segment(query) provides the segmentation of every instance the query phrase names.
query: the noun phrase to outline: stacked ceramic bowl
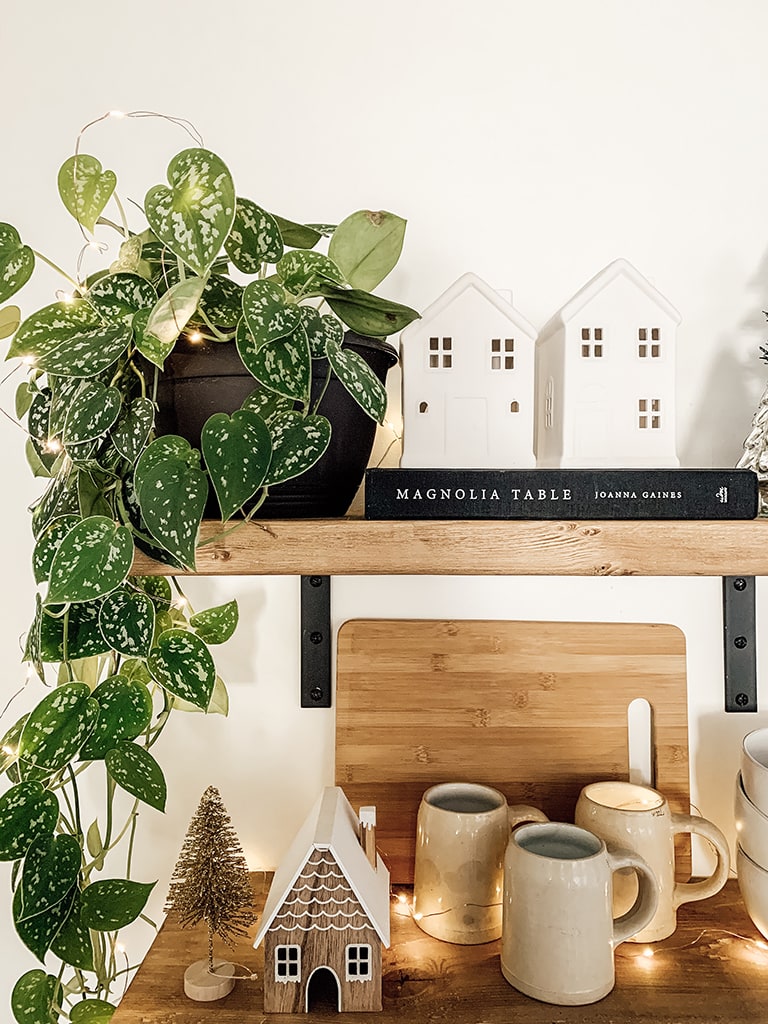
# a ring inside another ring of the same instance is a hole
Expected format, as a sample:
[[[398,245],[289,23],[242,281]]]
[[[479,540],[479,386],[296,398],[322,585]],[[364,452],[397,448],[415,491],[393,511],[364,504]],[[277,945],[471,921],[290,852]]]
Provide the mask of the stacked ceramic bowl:
[[[768,937],[768,727],[750,733],[743,740],[741,759],[741,769],[737,777],[734,804],[735,823],[738,842],[737,851],[737,865],[738,882],[747,912],[756,926],[764,936]]]

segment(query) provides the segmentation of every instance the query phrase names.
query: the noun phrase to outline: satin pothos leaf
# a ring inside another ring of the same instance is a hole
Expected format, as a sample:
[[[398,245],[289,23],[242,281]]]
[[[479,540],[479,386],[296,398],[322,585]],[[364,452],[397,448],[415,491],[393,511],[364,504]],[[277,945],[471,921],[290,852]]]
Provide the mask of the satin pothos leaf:
[[[70,893],[78,877],[82,864],[82,854],[78,840],[73,835],[40,836],[30,845],[25,858],[20,885],[21,895],[21,906],[17,921],[23,921],[49,911]]]
[[[288,412],[274,417],[269,423],[273,452],[266,482],[270,485],[280,483],[300,475],[317,462],[325,452],[330,442],[331,432],[330,422],[324,417],[319,415],[302,416],[299,412]]]
[[[405,234],[406,220],[387,211],[360,210],[350,215],[337,226],[329,242],[328,255],[339,267],[350,284],[356,288],[371,291],[389,274],[396,264],[401,253]]]
[[[383,423],[387,402],[386,389],[367,362],[355,351],[342,348],[337,340],[327,342],[326,354],[331,367],[345,388],[365,413],[375,421]]]
[[[245,410],[237,410],[230,416],[224,413],[215,413],[204,424],[201,437],[201,445],[207,468],[221,509],[222,519],[226,521],[251,498],[257,493],[266,475],[272,452],[271,438],[267,425],[256,413]]]
[[[61,167],[58,176],[58,187],[61,198],[66,208],[77,221],[92,233],[99,217],[114,191],[117,181],[115,173],[110,170],[103,170],[101,162],[96,158],[86,154],[78,153],[67,159]]]
[[[158,239],[202,278],[209,270],[230,232],[235,214],[235,191],[231,176],[224,162],[211,151],[201,148],[190,148],[179,153],[170,162],[167,173],[169,185],[157,185],[150,189],[145,198],[145,212],[150,226]]]
[[[33,553],[33,570],[36,583],[40,583],[48,579],[53,559],[67,533],[80,521],[77,515],[66,515],[51,520],[38,537]]]
[[[226,253],[237,269],[247,274],[258,274],[264,263],[276,263],[283,254],[283,242],[277,222],[274,217],[250,200],[238,197],[233,225],[225,244]]]
[[[32,275],[35,265],[35,257],[32,249],[22,243],[19,234],[12,225],[5,223],[0,223],[0,303],[5,302],[24,286]],[[8,307],[13,310],[17,307]]]
[[[325,357],[327,344],[335,342],[341,344],[344,334],[343,327],[338,319],[329,315],[322,315],[311,306],[301,306],[301,313],[302,323],[310,348],[311,355],[313,359]]]
[[[26,358],[33,361],[36,367],[54,375],[78,377],[92,377],[111,366],[126,349],[131,339],[131,328],[122,322],[106,323],[88,301],[76,298],[68,302],[56,303],[45,307],[28,317],[19,327],[9,349],[7,358]]]
[[[18,979],[11,994],[11,1008],[16,1024],[53,1024],[58,1014],[55,1007],[59,985],[56,977],[40,969],[34,969],[27,972]]]
[[[106,597],[102,603],[99,615],[99,628],[102,635],[112,649],[127,657],[145,657],[149,652],[154,631],[155,615],[154,605],[148,596],[133,590],[119,588]]]
[[[32,843],[37,839],[44,836],[51,837],[59,817],[59,806],[55,795],[48,790],[38,781],[25,780],[20,782],[0,796],[0,861],[14,861],[23,857]]]
[[[95,726],[99,713],[99,705],[91,696],[90,688],[85,683],[75,682],[61,685],[45,696],[29,716],[23,728],[19,743],[19,759],[33,766],[48,769],[52,771],[62,768],[75,756]]]
[[[206,644],[220,644],[226,642],[233,635],[238,623],[239,615],[237,601],[233,600],[225,604],[206,609],[190,617],[190,625]]]
[[[135,474],[138,501],[143,521],[153,538],[186,568],[194,569],[196,543],[208,492],[208,481],[196,464],[199,456],[184,439],[170,435],[152,443],[141,456]]]
[[[251,281],[244,290],[242,298],[243,314],[247,328],[244,339],[249,332],[251,345],[256,348],[289,335],[298,327],[301,321],[300,307],[294,303],[287,302],[283,289],[273,281],[265,280]],[[243,355],[238,339],[238,347],[242,359]]]
[[[157,301],[157,293],[151,283],[141,276],[131,273],[112,273],[102,277],[90,287],[87,297],[107,321],[121,321],[130,327],[135,313],[142,309],[154,306]]]
[[[52,560],[46,605],[90,601],[106,595],[123,583],[129,573],[133,558],[133,540],[129,530],[104,516],[93,516],[82,520],[67,533]]]
[[[275,269],[286,290],[293,295],[300,296],[316,294],[318,286],[322,281],[331,281],[343,286],[347,283],[339,266],[327,256],[309,250],[292,250],[284,255],[277,263]]]
[[[165,808],[167,793],[166,782],[161,768],[150,752],[140,745],[127,740],[121,740],[105,754],[105,762],[108,772],[120,787],[141,801],[162,812]]]
[[[84,926],[97,931],[115,931],[128,925],[140,915],[153,888],[156,883],[141,883],[125,879],[104,879],[92,883],[81,891],[81,920]]]
[[[307,403],[309,399],[311,383],[311,358],[306,335],[300,323],[293,333],[285,337],[257,345],[250,334],[245,324],[242,320],[237,329],[237,341],[238,351],[246,368],[259,382],[270,390],[287,398]]]
[[[149,398],[138,396],[127,405],[123,404],[119,417],[110,430],[112,442],[117,450],[130,465],[134,464],[146,445],[154,422],[154,406]]]
[[[99,704],[99,717],[92,732],[80,749],[79,756],[81,760],[95,760],[104,758],[107,752],[124,740],[133,740],[145,730],[151,721],[153,708],[151,696],[144,682],[120,674],[103,680],[94,690],[92,696]]]
[[[108,387],[96,380],[83,380],[73,397],[63,426],[62,437],[65,446],[74,445],[93,440],[105,434],[117,420],[122,406],[122,394],[116,387]]]
[[[194,633],[181,629],[170,629],[160,635],[156,647],[152,650],[148,663],[153,678],[170,693],[189,702],[204,710],[209,703],[216,677],[215,667],[206,643]]]

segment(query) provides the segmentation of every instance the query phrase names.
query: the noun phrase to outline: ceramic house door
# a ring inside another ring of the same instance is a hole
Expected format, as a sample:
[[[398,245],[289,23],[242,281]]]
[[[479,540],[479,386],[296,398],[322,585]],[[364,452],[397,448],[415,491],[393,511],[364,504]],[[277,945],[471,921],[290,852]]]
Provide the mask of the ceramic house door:
[[[446,420],[445,438],[446,442],[446,453],[449,454],[453,465],[458,468],[483,467],[486,463],[488,452],[488,404],[486,399],[481,397],[447,397],[445,410]]]
[[[573,456],[577,459],[603,456],[606,451],[606,446],[611,444],[610,395],[607,388],[597,385],[591,385],[582,389],[574,408],[574,431]]]

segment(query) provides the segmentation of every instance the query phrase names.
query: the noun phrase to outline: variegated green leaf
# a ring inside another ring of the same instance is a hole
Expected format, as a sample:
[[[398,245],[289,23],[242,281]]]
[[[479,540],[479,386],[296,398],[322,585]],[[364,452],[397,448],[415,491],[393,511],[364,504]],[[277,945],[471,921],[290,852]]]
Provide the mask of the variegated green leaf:
[[[311,358],[305,332],[300,324],[292,335],[257,345],[242,320],[237,331],[237,345],[240,356],[247,369],[262,385],[285,397],[307,403],[309,399],[311,380]]]
[[[85,519],[94,516],[102,516],[112,519],[113,511],[104,492],[105,483],[104,478],[98,473],[99,465],[89,462],[84,462],[80,467],[77,478],[78,501],[80,516]],[[78,457],[78,453],[82,451],[84,456],[89,443],[96,446],[97,442],[91,442],[80,445],[70,445],[66,451],[75,462]],[[71,454],[74,448],[76,454]]]
[[[338,225],[329,243],[328,255],[339,267],[352,287],[371,292],[387,276],[397,263],[402,249],[406,225],[406,220],[386,211],[374,211],[362,210],[349,216]]]
[[[13,912],[14,922],[18,936],[31,952],[43,963],[45,955],[70,914],[77,887],[72,888],[65,898],[44,913],[22,920],[21,888],[17,887],[13,900]]]
[[[284,290],[272,281],[264,280],[251,281],[243,292],[242,304],[246,330],[238,331],[238,347],[242,359],[241,340],[241,333],[244,341],[250,333],[249,348],[257,348],[264,344],[284,337],[296,330],[301,321],[300,306],[286,302]]]
[[[334,372],[345,388],[367,415],[379,423],[383,423],[387,402],[387,397],[385,387],[364,359],[355,351],[342,348],[337,341],[328,342],[326,349],[327,358]]]
[[[149,596],[157,610],[167,610],[173,599],[171,587],[167,579],[163,576],[132,576],[131,583],[139,588]]]
[[[235,190],[229,171],[221,159],[207,149],[195,148],[182,151],[171,160],[167,173],[169,186],[156,185],[147,192],[144,207],[148,222],[157,237],[177,256],[201,277],[208,272],[230,231],[235,213]]]
[[[34,399],[38,392],[37,386],[33,385],[26,381],[22,381],[17,387],[14,401],[16,418],[20,421],[29,410]]]
[[[208,705],[216,678],[215,666],[205,643],[196,634],[180,629],[169,629],[160,636],[156,646],[152,651],[148,662],[153,678],[169,692],[204,709]]]
[[[144,308],[152,308],[157,301],[157,294],[152,284],[142,277],[133,273],[117,273],[107,275],[101,278],[89,289],[87,297],[97,309],[104,319],[110,322],[121,321],[130,328],[135,313]]]
[[[98,628],[98,618],[101,605],[100,601],[71,604],[65,620],[61,615],[49,615],[47,608],[42,612],[39,628],[39,648],[41,660],[45,663],[54,664],[65,660],[69,661],[87,658],[106,653],[111,649],[102,636]]]
[[[331,281],[341,286],[346,284],[343,272],[329,257],[312,251],[304,250],[294,250],[284,254],[275,267],[276,272],[286,290],[294,296],[307,296],[321,293],[319,289],[323,282]]]
[[[59,806],[55,795],[45,789],[39,781],[22,781],[0,796],[0,861],[14,861],[23,857],[30,846],[37,838],[52,835],[59,816]]]
[[[99,712],[99,704],[92,698],[88,685],[76,682],[60,686],[46,696],[29,715],[21,734],[19,746],[19,759],[37,767],[56,770],[67,764],[77,753],[96,724]]]
[[[310,348],[312,358],[321,358],[325,356],[326,345],[330,342],[336,341],[340,344],[343,339],[343,328],[341,324],[335,317],[327,315],[323,316],[311,306],[301,306],[302,323]]]
[[[6,772],[10,765],[16,764],[19,739],[28,714],[25,714],[7,731],[0,741],[0,775]]]
[[[132,740],[145,730],[150,723],[153,709],[151,697],[145,683],[136,678],[129,678],[121,674],[110,677],[98,685],[92,695],[99,705],[99,717],[93,730],[81,748],[79,756],[81,760],[95,760],[104,758],[107,752],[123,740]]]
[[[136,798],[162,812],[165,810],[167,791],[164,775],[158,763],[149,751],[137,744],[124,739],[106,753],[105,761],[108,772],[118,785]]]
[[[63,460],[56,475],[41,498],[34,507],[32,513],[32,527],[34,536],[38,537],[47,524],[55,517],[70,514],[79,514],[76,481],[77,473],[67,460]]]
[[[47,836],[39,837],[30,845],[25,858],[20,886],[21,894],[21,907],[17,921],[23,921],[50,910],[70,893],[78,877],[82,864],[81,848],[78,841],[74,836],[63,834],[53,837]]]
[[[56,463],[55,458],[53,463],[41,453],[42,450],[40,444],[30,437],[25,444],[25,458],[34,478],[50,478],[53,474],[53,468]]]
[[[226,521],[251,498],[255,495],[264,480],[271,457],[271,438],[266,423],[254,412],[238,410],[230,416],[224,413],[214,413],[204,424],[201,436],[201,445],[206,464],[222,513],[222,520]]]
[[[117,420],[122,404],[122,396],[120,390],[115,387],[107,387],[97,380],[83,380],[74,396],[64,423],[62,438],[65,446],[75,445],[98,438],[107,432]]]
[[[0,341],[13,335],[18,328],[21,322],[21,311],[19,307],[15,305],[9,305],[0,310]]]
[[[131,465],[135,463],[145,446],[154,423],[154,407],[150,399],[139,396],[132,400],[129,405],[122,405],[120,416],[110,431],[112,442],[117,450]]]
[[[82,970],[94,971],[93,947],[88,929],[80,921],[81,903],[79,890],[75,889],[75,896],[69,915],[62,927],[52,941],[50,948],[52,953],[65,963]]]
[[[212,274],[209,278],[200,300],[200,308],[210,322],[219,328],[230,330],[236,327],[242,315],[242,302],[243,286],[220,274]]]
[[[55,976],[47,974],[42,970],[36,969],[27,972],[18,979],[11,994],[11,1007],[16,1024],[54,1024],[59,1013],[54,1008],[58,986],[58,982]]]
[[[145,479],[150,470],[170,459],[180,459],[192,468],[199,468],[200,456],[196,450],[192,448],[187,440],[177,435],[166,434],[156,438],[142,453],[137,463],[134,475],[136,490],[140,491],[144,484]]]
[[[169,289],[161,296],[144,321],[143,311],[134,316],[134,327],[136,334],[136,346],[141,353],[161,369],[165,359],[172,349],[178,337],[196,310],[205,286],[205,279],[201,277],[192,277],[179,282]]]
[[[57,375],[79,377],[91,377],[108,368],[126,349],[131,339],[131,328],[122,323],[105,323],[90,303],[82,299],[74,299],[67,303],[62,302],[47,306],[33,314],[21,324],[9,349],[8,358],[31,358],[38,368]]]
[[[70,1012],[70,1024],[108,1024],[118,1007],[103,1000],[90,998],[74,1005]]]
[[[152,539],[142,515],[134,482],[132,476],[123,477],[121,490],[116,494],[117,511],[121,520],[129,525],[134,534],[134,541],[136,548],[155,560],[177,569],[182,570],[186,568],[181,561],[168,552]]]
[[[133,558],[133,539],[128,529],[103,516],[93,516],[79,522],[64,538],[52,561],[46,604],[91,601],[106,595],[123,583],[129,573]]]
[[[225,244],[227,254],[237,269],[247,274],[258,274],[264,263],[276,263],[283,254],[283,243],[278,225],[274,217],[250,200],[238,197],[233,225]]]
[[[33,552],[33,570],[36,583],[40,583],[48,579],[52,561],[65,536],[79,522],[79,517],[75,515],[66,515],[52,520],[39,536]]]
[[[143,235],[133,235],[121,243],[118,258],[110,266],[109,273],[113,275],[120,273],[135,274],[150,281],[152,271],[149,262],[141,258],[144,239]]]
[[[145,657],[149,652],[154,631],[155,609],[149,596],[122,588],[115,591],[103,600],[99,617],[99,626],[102,635],[112,649],[127,657]]]
[[[5,223],[0,223],[0,303],[4,302],[21,289],[31,276],[35,265],[34,253],[30,247],[22,244],[19,234],[12,225]]]
[[[323,284],[321,293],[334,313],[352,330],[363,336],[385,337],[399,332],[414,320],[419,318],[419,314],[409,307],[368,293],[359,289],[345,289],[330,281]]]
[[[80,387],[82,380],[76,377],[65,377],[48,374],[47,379],[50,386],[51,394],[50,423],[49,427],[51,436],[60,437],[63,430],[67,415],[75,395]]]
[[[209,714],[217,714],[227,717],[229,710],[229,696],[223,680],[217,675],[212,693],[207,706],[203,709],[176,696],[172,697],[172,707],[174,711],[180,711],[186,713]]]
[[[293,400],[277,394],[262,386],[258,386],[242,403],[241,409],[256,412],[266,423],[276,415],[283,412],[293,411],[294,407]]]
[[[149,532],[156,541],[187,568],[194,569],[195,551],[198,533],[208,493],[208,482],[202,471],[190,462],[193,451],[185,441],[186,449],[181,456],[174,455],[158,461],[154,450],[157,440],[142,454],[136,472],[137,494],[143,520]],[[166,436],[158,441],[169,441]]]
[[[31,437],[44,442],[48,440],[50,429],[51,397],[51,391],[46,388],[35,393],[30,404],[27,423],[27,428]]]
[[[237,626],[239,613],[237,602],[233,600],[225,604],[207,609],[194,615],[190,619],[190,624],[203,641],[209,645],[224,643],[232,636]]]
[[[101,162],[93,156],[78,153],[67,159],[61,167],[58,176],[58,185],[59,193],[66,208],[75,219],[89,231],[93,232],[98,218],[115,190],[117,180],[113,170],[103,170]]]
[[[325,417],[317,415],[309,415],[305,417],[298,413],[285,413],[275,417],[268,425],[272,438],[273,454],[267,477],[267,483],[271,485],[286,481],[299,475],[314,465],[327,449],[331,435],[331,425]]]
[[[140,915],[152,890],[156,883],[141,883],[125,879],[105,879],[90,884],[81,892],[81,921],[86,927],[99,931],[115,931],[128,925]]]

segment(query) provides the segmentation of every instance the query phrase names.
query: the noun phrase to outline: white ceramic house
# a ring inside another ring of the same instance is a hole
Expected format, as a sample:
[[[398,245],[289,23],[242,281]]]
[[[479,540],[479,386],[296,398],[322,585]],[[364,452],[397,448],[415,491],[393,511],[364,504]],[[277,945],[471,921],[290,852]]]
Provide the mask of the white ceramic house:
[[[537,400],[535,448],[539,467],[612,467],[677,467],[675,433],[675,344],[680,315],[664,296],[625,259],[617,259],[599,273],[547,322],[539,336],[536,347],[536,388]]]
[[[310,1008],[312,980],[321,972],[336,990],[338,1011],[373,1011],[382,1009],[382,947],[390,944],[390,908],[389,873],[375,849],[375,832],[368,826],[373,808],[362,809],[358,819],[340,787],[327,787],[314,805],[275,874],[256,933],[254,947],[264,941],[264,1012],[304,1013]]]
[[[403,449],[401,467],[442,468],[509,468],[534,466],[534,380],[535,328],[500,294],[473,273],[464,274],[424,311],[422,318],[412,323],[401,333],[401,356],[403,375]]]

